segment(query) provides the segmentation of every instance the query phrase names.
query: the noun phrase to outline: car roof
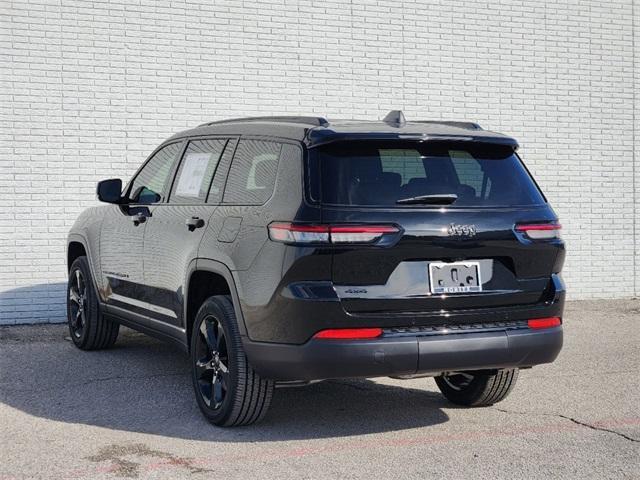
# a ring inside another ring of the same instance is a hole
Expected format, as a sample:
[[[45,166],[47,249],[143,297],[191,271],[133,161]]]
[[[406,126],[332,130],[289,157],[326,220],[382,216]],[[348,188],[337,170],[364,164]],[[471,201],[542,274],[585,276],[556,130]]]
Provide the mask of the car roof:
[[[246,135],[275,137],[304,142],[309,148],[337,141],[358,140],[375,140],[466,141],[508,145],[518,149],[518,143],[514,138],[498,133],[482,129],[477,123],[468,122],[428,120],[406,121],[401,111],[392,111],[382,120],[336,120],[330,121],[323,117],[315,116],[280,116],[239,118],[205,123],[193,129],[175,134],[170,140],[187,137],[215,135]]]

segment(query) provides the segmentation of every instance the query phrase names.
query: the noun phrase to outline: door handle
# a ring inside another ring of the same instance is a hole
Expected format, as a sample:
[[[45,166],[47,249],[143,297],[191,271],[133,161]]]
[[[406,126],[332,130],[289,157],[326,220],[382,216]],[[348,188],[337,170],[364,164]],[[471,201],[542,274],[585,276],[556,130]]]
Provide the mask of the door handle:
[[[139,224],[144,223],[146,222],[147,216],[140,212],[137,213],[131,217],[132,223],[133,221],[134,226],[138,226]]]
[[[204,220],[198,217],[193,216],[195,217],[187,218],[185,222],[185,223],[189,230],[190,231],[194,231],[195,229],[203,227],[205,224]]]

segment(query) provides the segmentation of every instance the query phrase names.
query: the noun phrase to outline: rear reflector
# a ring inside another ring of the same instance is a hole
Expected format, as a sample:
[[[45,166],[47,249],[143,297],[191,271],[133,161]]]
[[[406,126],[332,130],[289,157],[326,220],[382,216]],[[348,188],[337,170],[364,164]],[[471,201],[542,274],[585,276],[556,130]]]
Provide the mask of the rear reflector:
[[[531,239],[535,240],[560,238],[561,225],[557,223],[546,223],[544,224],[522,224],[516,225],[515,230],[524,234]]]
[[[274,222],[269,225],[269,235],[272,240],[287,243],[327,243],[338,244],[361,243],[372,243],[378,240],[385,235],[398,233],[401,229],[392,225],[314,225],[296,224],[284,222]]]
[[[314,335],[314,339],[369,339],[376,338],[382,335],[382,328],[354,328],[352,329],[334,329],[322,330]]]
[[[528,320],[528,327],[532,329],[542,329],[556,327],[561,325],[561,319],[558,317],[550,317],[546,318],[532,319]]]

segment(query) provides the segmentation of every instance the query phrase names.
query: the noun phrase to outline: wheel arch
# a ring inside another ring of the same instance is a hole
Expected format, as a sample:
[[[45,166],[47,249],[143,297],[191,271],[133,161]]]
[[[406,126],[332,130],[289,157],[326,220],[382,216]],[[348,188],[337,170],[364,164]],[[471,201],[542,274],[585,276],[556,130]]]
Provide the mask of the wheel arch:
[[[222,263],[211,259],[195,259],[190,263],[185,280],[183,314],[187,345],[191,346],[190,342],[193,323],[198,310],[203,301],[214,295],[230,295],[238,324],[240,335],[244,337],[247,333],[235,282],[232,274],[228,267]]]
[[[83,242],[79,241],[77,240],[69,240],[67,247],[67,272],[69,272],[74,261],[81,256],[87,256],[87,251]]]
[[[91,251],[85,238],[81,235],[77,233],[72,233],[68,235],[67,244],[67,250],[66,254],[67,260],[67,273],[70,273],[71,266],[76,259],[83,255],[87,257],[89,269],[95,293],[100,302],[102,302],[102,298],[96,273],[94,270],[94,264]]]

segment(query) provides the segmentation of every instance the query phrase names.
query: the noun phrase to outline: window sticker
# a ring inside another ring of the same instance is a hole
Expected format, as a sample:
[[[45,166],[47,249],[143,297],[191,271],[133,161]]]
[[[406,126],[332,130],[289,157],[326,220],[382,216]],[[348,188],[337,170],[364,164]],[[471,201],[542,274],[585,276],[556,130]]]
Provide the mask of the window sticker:
[[[202,182],[206,172],[211,153],[188,153],[184,159],[181,174],[175,191],[175,195],[185,197],[200,197]]]

